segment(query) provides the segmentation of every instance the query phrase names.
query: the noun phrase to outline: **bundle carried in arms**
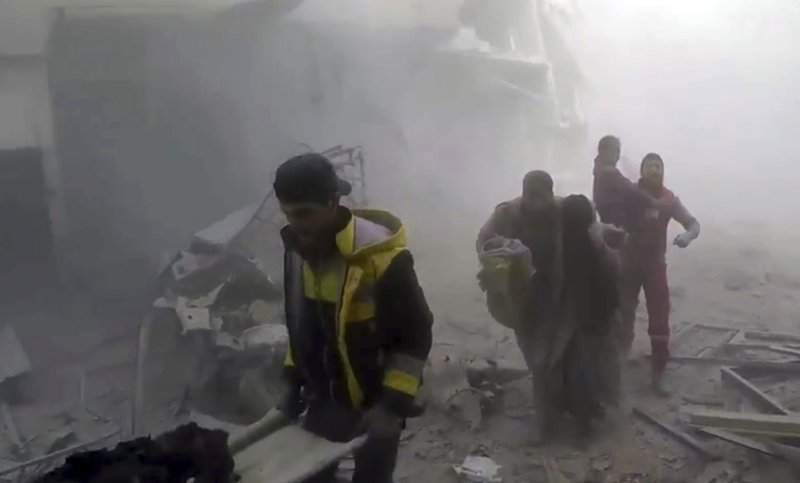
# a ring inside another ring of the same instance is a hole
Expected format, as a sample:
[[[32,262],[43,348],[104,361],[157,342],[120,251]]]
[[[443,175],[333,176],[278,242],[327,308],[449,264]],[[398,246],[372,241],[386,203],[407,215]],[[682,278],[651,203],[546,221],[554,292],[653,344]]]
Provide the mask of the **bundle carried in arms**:
[[[225,431],[204,429],[192,422],[155,438],[145,437],[119,443],[115,448],[77,453],[68,457],[63,465],[37,479],[34,483],[184,483],[192,479],[195,483],[230,483],[235,481],[233,458],[228,449],[228,435]]]
[[[481,248],[479,259],[481,266],[478,278],[482,288],[487,294],[487,304],[490,313],[495,320],[505,326],[513,329],[517,327],[524,309],[525,299],[529,286],[529,282],[534,270],[529,250],[521,241],[499,237],[495,237],[487,241]]]

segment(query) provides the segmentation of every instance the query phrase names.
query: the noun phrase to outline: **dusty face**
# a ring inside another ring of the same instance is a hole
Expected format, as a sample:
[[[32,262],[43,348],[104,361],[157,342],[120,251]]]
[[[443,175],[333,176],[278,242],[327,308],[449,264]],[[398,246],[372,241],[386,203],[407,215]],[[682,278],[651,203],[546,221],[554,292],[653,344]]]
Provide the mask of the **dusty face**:
[[[330,240],[323,240],[328,234],[336,219],[337,207],[337,202],[331,202],[326,205],[314,203],[281,204],[281,209],[286,217],[291,230],[295,237],[301,249],[310,250],[322,243],[326,243]]]
[[[529,214],[535,214],[544,212],[552,206],[554,198],[552,190],[548,187],[535,185],[526,188],[523,193],[522,202],[522,207],[525,212]]]
[[[654,157],[646,160],[642,163],[641,172],[641,178],[652,185],[660,185],[663,183],[664,173],[664,167],[662,162]]]

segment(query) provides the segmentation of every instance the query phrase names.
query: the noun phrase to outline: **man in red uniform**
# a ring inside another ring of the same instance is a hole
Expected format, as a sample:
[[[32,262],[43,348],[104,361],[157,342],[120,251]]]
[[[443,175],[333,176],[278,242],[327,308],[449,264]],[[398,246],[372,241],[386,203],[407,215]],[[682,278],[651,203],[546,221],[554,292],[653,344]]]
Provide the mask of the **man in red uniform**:
[[[654,391],[660,395],[667,395],[663,382],[664,371],[669,358],[669,322],[670,302],[665,255],[667,246],[667,230],[669,222],[673,219],[680,223],[686,231],[676,237],[672,243],[681,248],[687,247],[700,234],[700,224],[689,212],[675,195],[663,186],[664,164],[659,154],[651,153],[645,156],[641,164],[638,187],[668,208],[660,210],[655,207],[634,213],[630,217],[628,226],[629,238],[623,254],[622,295],[622,342],[625,353],[629,351],[634,338],[634,325],[640,290],[644,288],[649,321],[648,333],[651,341],[652,382]]]

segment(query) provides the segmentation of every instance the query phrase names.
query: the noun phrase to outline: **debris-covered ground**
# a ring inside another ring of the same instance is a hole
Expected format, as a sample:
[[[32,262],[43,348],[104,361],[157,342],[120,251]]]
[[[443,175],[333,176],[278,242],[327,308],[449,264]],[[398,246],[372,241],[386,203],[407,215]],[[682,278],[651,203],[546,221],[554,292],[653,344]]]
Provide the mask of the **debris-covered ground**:
[[[782,361],[761,371],[742,371],[748,380],[791,412],[800,408],[800,373],[784,366],[798,359],[790,347],[800,342],[796,312],[800,276],[796,255],[780,247],[791,247],[791,238],[770,237],[770,245],[750,244],[735,227],[723,231],[709,225],[695,247],[669,255],[673,308],[671,319],[674,355],[710,358],[717,361],[672,364],[669,373],[672,396],[665,400],[650,394],[646,316],[640,307],[633,359],[626,368],[627,410],[614,427],[604,431],[583,449],[573,444],[567,427],[563,440],[545,449],[529,445],[532,408],[530,379],[512,382],[487,395],[471,391],[452,398],[445,407],[432,407],[424,417],[412,424],[403,446],[399,481],[458,481],[453,468],[471,455],[487,456],[502,467],[497,474],[506,482],[589,481],[628,482],[740,482],[797,481],[788,463],[694,432],[689,424],[690,413],[713,409],[737,412],[774,412],[727,382],[723,388],[720,363],[741,360]],[[455,366],[457,361],[490,358],[502,367],[524,367],[512,334],[488,319],[481,294],[468,273],[475,263],[448,270],[447,277],[459,277],[445,282],[443,274],[424,274],[425,279],[441,279],[428,288],[438,311],[436,345],[431,361],[434,367]],[[443,376],[444,385],[430,373],[428,385],[444,393],[467,382],[464,374]],[[790,339],[760,340],[757,333],[746,333],[736,329],[787,333]],[[648,416],[692,437],[689,444],[653,423]],[[480,411],[480,403],[486,396],[502,395],[502,400]],[[560,481],[553,467],[564,476]]]
[[[403,439],[397,481],[459,481],[470,473],[496,470],[496,481],[720,482],[795,481],[790,464],[762,452],[787,456],[775,436],[742,435],[755,449],[748,449],[693,431],[691,423],[709,426],[719,414],[708,411],[772,414],[800,409],[800,383],[791,361],[800,358],[795,311],[800,281],[797,259],[774,243],[770,246],[750,245],[733,230],[723,232],[711,226],[692,249],[670,256],[673,297],[673,355],[681,362],[670,365],[671,399],[650,396],[646,354],[648,350],[644,313],[640,315],[634,358],[626,368],[627,410],[592,441],[577,447],[566,424],[561,438],[548,448],[533,447],[529,440],[533,414],[530,379],[524,377],[523,363],[512,334],[491,320],[485,310],[483,298],[473,279],[475,263],[466,249],[460,264],[456,254],[449,270],[435,270],[427,249],[416,249],[419,272],[437,316],[435,344],[426,376],[429,409],[422,418],[412,421]],[[111,304],[89,304],[87,300],[38,317],[70,316],[70,323],[42,332],[15,326],[15,332],[31,360],[31,372],[4,391],[0,453],[0,472],[11,481],[48,469],[41,456],[109,445],[130,434],[139,307],[124,310]],[[204,420],[184,407],[178,390],[147,414],[153,432],[192,418]],[[743,360],[767,362],[724,374],[722,368]],[[790,338],[770,338],[759,332],[786,333]],[[759,388],[767,397],[753,396],[746,384]],[[794,427],[779,425],[779,431],[792,436]],[[662,428],[659,423],[677,430],[677,436]]]

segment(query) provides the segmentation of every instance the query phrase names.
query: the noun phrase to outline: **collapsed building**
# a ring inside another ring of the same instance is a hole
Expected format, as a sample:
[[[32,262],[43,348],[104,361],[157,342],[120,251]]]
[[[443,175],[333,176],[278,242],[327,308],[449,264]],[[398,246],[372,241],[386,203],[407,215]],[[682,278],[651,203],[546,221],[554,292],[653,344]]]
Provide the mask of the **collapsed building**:
[[[410,222],[435,215],[423,208],[426,202],[440,204],[440,215],[431,223],[446,223],[449,206],[468,205],[455,183],[442,183],[457,172],[465,184],[485,176],[487,165],[498,171],[496,191],[515,192],[520,175],[532,166],[567,162],[584,129],[579,100],[580,73],[569,51],[563,31],[570,12],[554,1],[448,1],[432,6],[412,0],[378,8],[371,2],[352,0],[351,10],[329,1],[123,0],[109,5],[94,0],[15,0],[0,8],[0,167],[4,171],[0,207],[5,219],[1,258],[4,293],[22,312],[41,309],[29,300],[33,293],[46,287],[45,298],[64,290],[110,303],[115,321],[104,320],[101,333],[120,323],[119,304],[126,299],[140,299],[140,314],[156,298],[155,277],[198,230],[249,206],[262,206],[266,212],[245,212],[263,222],[248,246],[267,272],[278,278],[280,269],[274,204],[265,203],[276,164],[298,152],[329,149],[359,158],[359,201],[393,205]],[[4,337],[32,352],[19,365],[21,371],[40,370],[43,356],[54,357],[48,346],[32,351],[33,325],[21,331],[7,318],[18,333]],[[403,204],[411,188],[422,203]],[[69,344],[53,335],[50,349]]]
[[[77,286],[115,287],[120,292],[146,284],[168,255],[194,231],[236,209],[263,197],[276,162],[307,147],[318,150],[339,144],[364,146],[375,193],[401,196],[380,173],[389,168],[397,171],[391,178],[436,192],[440,188],[425,186],[433,171],[452,168],[449,163],[432,163],[436,159],[458,159],[459,168],[474,175],[488,163],[517,174],[520,162],[546,164],[569,157],[564,147],[574,146],[583,124],[577,95],[580,75],[561,32],[566,10],[551,1],[447,2],[435,12],[407,13],[416,2],[382,13],[360,3],[368,17],[346,17],[320,1],[261,2],[273,8],[223,9],[234,2],[117,2],[112,7],[94,2],[65,0],[45,3],[37,19],[44,36],[36,52],[22,60],[4,61],[4,73],[33,69],[38,101],[21,109],[36,109],[35,134],[14,147],[31,150],[3,156],[42,157],[24,165],[37,166],[40,187],[24,191],[36,199],[40,228],[18,225],[17,235],[52,246],[53,260],[64,279]]]

